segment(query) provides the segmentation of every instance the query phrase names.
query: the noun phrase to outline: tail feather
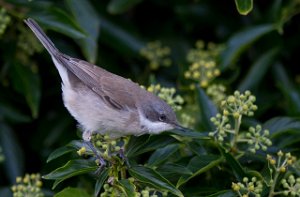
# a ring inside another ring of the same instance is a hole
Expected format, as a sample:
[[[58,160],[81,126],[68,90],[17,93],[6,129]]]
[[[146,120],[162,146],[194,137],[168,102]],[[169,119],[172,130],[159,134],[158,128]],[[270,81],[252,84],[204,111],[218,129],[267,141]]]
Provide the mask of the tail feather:
[[[45,33],[42,29],[33,19],[29,18],[26,20],[23,21],[30,27],[30,28],[39,40],[49,53],[50,54],[55,65],[59,73],[64,85],[70,86],[69,76],[70,74],[67,69],[66,66],[68,66],[65,62],[61,61],[63,54],[56,48],[54,44],[50,39]]]
[[[56,54],[60,52],[59,51],[55,46],[54,44],[50,39],[45,33],[42,29],[33,19],[29,18],[27,19],[24,20],[24,21],[30,28],[43,45],[50,54],[52,56],[58,55]]]

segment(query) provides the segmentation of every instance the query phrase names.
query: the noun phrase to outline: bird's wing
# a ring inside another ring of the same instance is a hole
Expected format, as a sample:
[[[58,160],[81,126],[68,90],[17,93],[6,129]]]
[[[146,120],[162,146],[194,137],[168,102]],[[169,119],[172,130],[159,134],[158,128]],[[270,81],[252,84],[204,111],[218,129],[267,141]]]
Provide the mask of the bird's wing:
[[[83,83],[86,85],[93,91],[101,97],[103,101],[111,107],[118,110],[128,110],[136,108],[134,99],[133,94],[137,94],[137,91],[141,91],[141,88],[136,84],[127,79],[121,77],[113,74],[95,65],[89,63],[85,61],[74,58],[72,58],[61,53],[61,54],[55,57],[60,62],[70,71]]]
[[[53,43],[47,36],[41,28],[34,20],[30,18],[24,21],[31,29],[47,50],[50,54],[57,62],[60,66],[56,66],[61,75],[62,71],[61,66],[66,69],[68,73],[72,73],[73,75],[69,75],[69,80],[73,80],[72,76],[75,75],[82,83],[86,85],[103,99],[103,101],[113,108],[121,110],[133,108],[136,108],[132,95],[137,93],[137,91],[142,91],[139,86],[130,81],[119,76],[113,74],[101,68],[89,63],[85,61],[70,57],[62,53],[57,49]]]

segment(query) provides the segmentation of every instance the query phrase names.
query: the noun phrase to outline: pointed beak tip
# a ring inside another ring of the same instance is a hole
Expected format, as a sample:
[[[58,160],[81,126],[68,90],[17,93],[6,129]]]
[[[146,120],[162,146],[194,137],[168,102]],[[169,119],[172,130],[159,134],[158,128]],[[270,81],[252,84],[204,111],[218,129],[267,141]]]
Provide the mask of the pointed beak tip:
[[[175,129],[185,132],[189,131],[191,129],[189,129],[178,124],[175,124]]]

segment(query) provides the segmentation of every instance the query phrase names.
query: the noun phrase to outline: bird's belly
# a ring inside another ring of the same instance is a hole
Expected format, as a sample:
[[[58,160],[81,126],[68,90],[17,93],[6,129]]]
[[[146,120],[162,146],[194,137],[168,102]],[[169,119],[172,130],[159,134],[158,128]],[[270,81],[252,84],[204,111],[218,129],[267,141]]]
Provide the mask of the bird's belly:
[[[140,135],[143,131],[141,128],[137,112],[126,110],[119,111],[111,108],[106,105],[98,95],[85,86],[77,87],[77,89],[63,85],[62,87],[64,104],[70,113],[79,123],[83,127],[84,131],[94,132],[98,132],[102,134],[108,134],[114,137],[119,137],[132,134],[135,135]]]

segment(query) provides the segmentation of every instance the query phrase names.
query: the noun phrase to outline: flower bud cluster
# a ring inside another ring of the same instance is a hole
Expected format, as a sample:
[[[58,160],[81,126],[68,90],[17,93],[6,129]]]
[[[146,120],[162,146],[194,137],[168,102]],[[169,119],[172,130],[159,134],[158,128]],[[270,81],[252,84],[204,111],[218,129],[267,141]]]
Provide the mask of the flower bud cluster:
[[[261,181],[257,180],[257,178],[256,177],[252,177],[250,181],[249,178],[245,177],[244,177],[242,181],[243,182],[233,183],[232,184],[232,188],[234,192],[239,193],[237,194],[241,197],[249,197],[251,196],[260,197],[263,190],[263,185]]]
[[[161,197],[159,196],[165,197],[169,194],[168,193],[167,191],[162,192],[158,191],[155,189],[147,187],[144,188],[144,189],[139,192],[137,192],[136,197]]]
[[[240,91],[235,91],[233,95],[228,96],[226,99],[221,102],[221,106],[224,110],[224,115],[231,115],[236,119],[240,118],[242,115],[253,116],[255,111],[257,110],[257,106],[254,103],[256,100],[255,96],[252,95],[250,91],[245,91],[245,93],[244,94],[239,92]]]
[[[291,153],[283,153],[281,150],[277,152],[277,159],[274,157],[268,154],[267,157],[267,159],[271,173],[285,173],[287,170],[288,166],[289,166],[293,165],[296,161],[296,157],[292,156]],[[274,169],[275,171],[275,172],[273,171]]]
[[[256,153],[257,150],[261,149],[264,151],[266,151],[268,147],[272,145],[272,143],[270,139],[268,138],[269,134],[269,131],[267,130],[263,130],[262,132],[262,127],[259,125],[255,126],[257,127],[251,127],[249,128],[249,132],[246,133],[245,138],[249,146],[248,149],[251,153]]]
[[[255,100],[255,96],[251,95],[251,91],[245,91],[245,93],[240,93],[239,91],[235,91],[233,95],[230,95],[220,102],[220,109],[223,113],[222,114],[218,113],[216,116],[211,118],[211,122],[215,125],[216,129],[212,132],[209,132],[209,136],[214,138],[214,139],[221,144],[225,144],[230,145],[229,149],[235,148],[235,150],[238,148],[237,143],[248,143],[248,150],[253,153],[260,149],[266,151],[268,147],[273,144],[269,138],[269,130],[262,130],[260,124],[254,127],[250,127],[248,131],[240,134],[240,127],[243,115],[249,116],[253,115],[255,110],[257,110],[257,106],[254,104]],[[230,141],[230,143],[227,142]]]
[[[220,75],[220,70],[215,66],[217,65],[216,61],[222,49],[221,45],[216,45],[212,43],[209,43],[206,48],[205,45],[203,41],[197,41],[196,44],[196,48],[190,50],[187,56],[187,60],[191,64],[189,68],[184,74],[184,75],[186,79],[190,79],[197,82],[202,87],[207,87],[212,80],[216,77]],[[191,86],[192,89],[195,86]]]
[[[41,178],[39,174],[27,174],[23,177],[17,177],[16,180],[16,184],[11,187],[12,192],[14,197],[25,197],[23,196],[30,197],[43,197],[44,195],[41,190],[42,185]]]
[[[161,87],[160,84],[156,84],[158,85],[151,85],[146,89],[150,92],[151,92],[159,97],[163,100],[169,105],[173,108],[174,111],[180,111],[182,108],[182,104],[184,103],[184,99],[179,95],[175,95],[176,93],[176,89],[174,88],[169,88]]]
[[[104,158],[108,159],[120,153],[120,151],[127,141],[125,138],[126,137],[122,138],[113,139],[108,135],[94,134],[96,135],[93,135],[91,140],[93,144],[96,149],[100,150],[101,154]]]
[[[294,175],[291,175],[287,178],[289,179],[282,179],[281,183],[283,187],[285,190],[282,191],[283,195],[286,196],[300,196],[300,177],[296,178],[295,179]]]
[[[216,126],[216,130],[213,132],[209,132],[209,136],[211,137],[215,137],[215,139],[221,143],[225,140],[224,139],[231,133],[232,135],[234,131],[232,129],[231,125],[229,124],[229,120],[228,116],[224,115],[222,115],[219,113],[214,117],[213,117],[210,119],[212,123]]]
[[[1,37],[4,33],[7,27],[11,21],[11,18],[7,13],[5,8],[1,7],[0,10],[0,35]]]
[[[140,190],[141,191],[136,191],[138,190],[135,186],[135,193],[134,191],[135,196],[133,197],[165,197],[169,194],[168,193],[167,191],[160,192],[162,191],[158,191],[152,188],[146,187],[145,188]],[[122,186],[115,186],[109,183],[105,183],[103,187],[104,191],[100,194],[100,197],[104,197],[119,196],[125,196],[123,192],[120,188]],[[127,179],[132,183],[136,180],[135,179],[131,177]]]
[[[183,126],[189,128],[193,128],[195,124],[196,120],[195,121],[195,117],[193,117],[190,115],[186,113],[181,113],[180,117],[180,121],[182,125]]]
[[[2,152],[2,147],[0,147],[0,163],[4,161],[5,159],[5,158]]]
[[[145,47],[140,50],[140,55],[149,61],[149,65],[151,70],[156,70],[161,66],[169,67],[172,63],[170,56],[171,51],[169,47],[162,46],[161,42],[159,41],[155,41],[153,42],[149,42]]]
[[[117,188],[110,185],[110,184],[107,183],[103,185],[103,187],[104,191],[100,194],[100,197],[104,197],[117,196],[121,196],[121,191],[117,189]]]
[[[206,91],[207,95],[211,98],[214,104],[220,107],[221,101],[225,100],[226,96],[225,91],[226,91],[226,87],[224,85],[220,84],[213,84],[209,86],[208,87]]]

